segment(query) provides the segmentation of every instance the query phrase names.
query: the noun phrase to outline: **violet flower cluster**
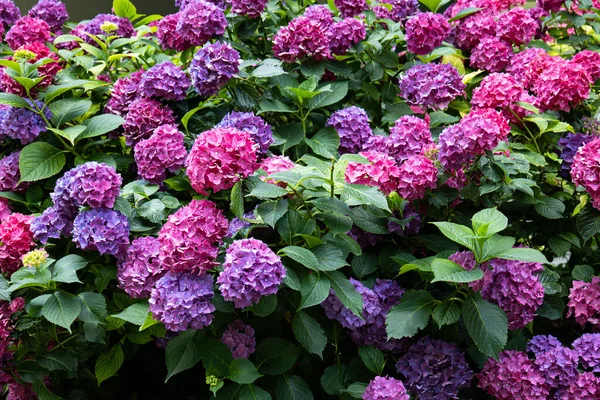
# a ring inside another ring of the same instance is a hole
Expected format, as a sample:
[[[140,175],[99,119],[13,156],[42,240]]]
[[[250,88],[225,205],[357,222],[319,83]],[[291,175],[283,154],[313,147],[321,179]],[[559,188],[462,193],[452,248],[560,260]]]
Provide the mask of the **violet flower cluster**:
[[[589,324],[596,327],[600,327],[600,277],[593,277],[591,282],[587,282],[574,280],[573,285],[570,291],[569,297],[567,317],[574,317],[576,322],[583,327]]]
[[[363,400],[409,400],[410,396],[408,395],[405,387],[402,382],[396,379],[389,377],[376,376],[375,378],[370,381],[362,396]]]
[[[269,147],[273,142],[273,134],[271,126],[262,118],[251,112],[238,112],[234,111],[227,114],[215,128],[233,127],[241,131],[249,132],[253,140],[258,146],[257,153],[259,160],[264,158],[267,155]]]
[[[178,21],[176,27],[176,31],[180,34],[182,38],[190,43],[194,46],[200,46],[209,41],[212,37],[223,34],[227,25],[227,21],[224,13],[222,9],[213,3],[203,0],[194,0],[189,2],[180,9]]]
[[[59,0],[41,0],[28,11],[28,16],[40,19],[46,22],[49,26],[52,32],[56,34],[61,34],[63,24],[65,24],[69,17],[66,6],[64,3]]]
[[[189,70],[192,84],[199,94],[205,96],[214,95],[239,71],[240,57],[239,53],[227,43],[216,42],[211,44],[207,44],[196,52],[190,65]]]
[[[243,358],[249,358],[249,356],[255,352],[256,345],[255,334],[255,330],[249,325],[240,320],[236,320],[229,324],[222,336],[221,341],[230,349],[234,359]]]
[[[28,187],[28,183],[23,182],[19,183],[20,177],[19,161],[20,151],[15,151],[0,159],[0,191],[13,192],[20,193],[25,191]]]
[[[46,131],[46,123],[42,117],[34,111],[24,107],[2,106],[0,109],[0,139],[7,137],[14,140],[18,140],[23,144],[27,144],[33,142],[42,132]],[[31,107],[36,107],[42,110],[43,104],[39,101],[35,101],[35,105],[31,100],[26,100]],[[47,107],[44,111],[46,119],[50,119],[52,115]]]
[[[164,125],[176,125],[176,120],[172,110],[162,104],[157,100],[142,97],[132,102],[129,107],[129,111],[126,116],[123,124],[124,136],[126,140],[126,144],[130,146],[134,146],[140,141],[149,138],[157,127]]]
[[[155,129],[153,134],[149,138],[136,143],[134,156],[140,176],[151,183],[161,184],[167,176],[167,172],[173,173],[184,167],[187,156],[187,152],[184,142],[184,135],[174,125],[162,125]]]
[[[165,61],[154,66],[142,74],[139,86],[140,92],[145,96],[157,99],[179,101],[185,99],[187,91],[191,84],[190,80],[185,72],[179,67],[174,64],[170,61]]]
[[[454,66],[447,64],[418,64],[409,69],[401,80],[400,85],[401,96],[411,105],[437,109],[445,109],[449,103],[464,92],[465,86],[460,75]]]
[[[154,285],[165,273],[161,265],[159,256],[160,250],[160,244],[159,240],[153,237],[139,237],[131,242],[131,244],[127,249],[124,261],[119,265],[117,277],[119,282],[119,287],[125,291],[131,298],[148,298]]]
[[[129,223],[127,217],[121,212],[105,208],[97,208],[83,211],[79,213],[73,222],[72,239],[76,246],[83,250],[96,251],[101,254],[110,254],[120,259],[124,254],[129,244]]]
[[[340,145],[339,150],[341,154],[348,153],[357,153],[362,150],[368,140],[372,135],[372,131],[369,125],[369,117],[363,108],[352,106],[333,112],[325,124],[335,129],[340,138]]]

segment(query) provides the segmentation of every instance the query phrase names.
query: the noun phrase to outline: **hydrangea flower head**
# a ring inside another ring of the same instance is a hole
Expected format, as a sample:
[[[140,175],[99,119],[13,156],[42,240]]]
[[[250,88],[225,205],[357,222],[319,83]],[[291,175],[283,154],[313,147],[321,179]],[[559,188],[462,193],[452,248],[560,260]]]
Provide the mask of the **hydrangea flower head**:
[[[399,178],[397,191],[405,200],[419,200],[423,198],[427,189],[434,189],[436,186],[438,170],[432,160],[424,156],[418,155],[411,157],[400,165],[398,173]]]
[[[365,0],[334,0],[334,3],[343,18],[347,18],[354,17],[360,14],[368,8],[367,4]]]
[[[8,108],[4,108],[0,115],[0,137],[4,136],[16,140],[20,140],[21,144],[27,144],[33,142],[42,132],[46,131],[46,124],[44,120],[40,115],[29,109],[21,107],[8,106]],[[44,113],[48,120],[51,116],[50,110],[46,108]],[[36,100],[36,105],[41,108],[43,104]],[[26,101],[33,106],[31,99]]]
[[[587,71],[589,75],[592,82],[600,78],[600,54],[594,51],[588,50],[583,50],[572,57],[571,62],[582,65]]]
[[[243,358],[249,358],[250,355],[254,353],[256,345],[255,332],[253,328],[249,325],[246,325],[242,320],[237,320],[228,325],[228,327],[223,334],[221,340],[231,351],[234,359]]]
[[[327,30],[330,26],[334,24],[333,15],[331,11],[328,6],[319,4],[309,6],[302,15],[310,20],[316,20],[323,29]]]
[[[363,300],[362,318],[356,315],[349,309],[343,305],[333,290],[331,290],[329,295],[321,305],[327,317],[332,320],[337,320],[342,327],[353,330],[374,322],[376,317],[382,313],[381,303],[377,294],[374,290],[368,288],[360,281],[350,278],[350,281],[356,290],[361,296]]]
[[[501,38],[491,36],[482,38],[480,40],[471,53],[470,64],[473,68],[482,69],[491,72],[498,72],[507,67],[514,53],[512,47],[508,42]]]
[[[134,155],[140,176],[152,183],[159,184],[163,182],[167,175],[167,171],[175,172],[184,166],[187,155],[187,151],[184,144],[184,135],[173,125],[162,125],[155,129],[153,134],[148,139],[142,140],[135,146],[135,151]]]
[[[83,30],[84,34],[80,37],[92,45],[96,44],[95,40],[84,33],[87,33],[95,36],[99,36],[101,35],[106,36],[107,32],[101,28],[107,22],[117,26],[117,29],[109,33],[112,36],[116,36],[124,38],[129,38],[135,35],[135,31],[130,19],[123,17],[119,17],[113,14],[99,14],[88,23],[84,25]]]
[[[184,100],[191,83],[186,73],[179,67],[174,64],[170,61],[165,61],[156,65],[144,72],[141,79],[139,89],[145,96],[160,99],[177,101]]]
[[[0,0],[0,21],[2,24],[4,29],[2,31],[8,30],[21,16],[21,12],[18,6],[11,0]]]
[[[123,77],[117,79],[113,86],[110,97],[105,107],[106,112],[118,115],[125,115],[129,110],[129,108],[140,93],[140,84],[144,71],[140,70],[130,74],[130,75]]]
[[[527,351],[535,354],[536,355],[545,352],[554,350],[563,347],[562,343],[555,337],[551,335],[536,335],[528,342],[527,347]]]
[[[177,273],[169,272],[157,281],[155,286],[152,290],[150,300],[150,310],[155,318],[163,323],[168,330],[178,332],[190,329],[202,329],[211,324],[214,317],[215,306],[211,303],[214,293],[212,288],[213,280],[210,275],[203,275],[199,276],[188,273]]]
[[[155,129],[163,125],[174,125],[176,122],[173,112],[170,108],[164,106],[157,100],[146,98],[139,98],[130,104],[130,109],[125,118],[123,125],[124,135],[128,146],[133,146],[141,140],[149,138]]]
[[[289,157],[285,156],[272,156],[264,159],[260,164],[259,168],[265,171],[268,175],[289,170],[297,166]],[[285,182],[279,182],[274,179],[267,178],[261,175],[261,180],[265,181],[265,182],[278,185],[286,189],[287,185]]]
[[[521,7],[515,7],[506,12],[499,15],[496,26],[497,28],[497,35],[501,38],[518,46],[528,44],[534,37],[539,27],[539,22],[534,19],[530,14],[529,11]]]
[[[558,12],[565,2],[564,0],[537,0],[536,2],[537,6],[546,11],[551,12]]]
[[[209,41],[212,37],[223,34],[227,25],[227,21],[224,13],[222,9],[213,3],[203,0],[195,0],[190,2],[180,9],[178,22],[175,30],[186,40],[194,46],[200,46]]]
[[[30,268],[39,268],[47,262],[48,256],[47,252],[43,249],[37,249],[28,252],[22,256],[22,260],[23,266]]]
[[[220,243],[227,231],[228,221],[213,202],[206,200],[193,200],[188,205],[169,216],[168,220],[160,230],[158,238],[160,245],[160,261],[163,268],[176,272],[190,272],[199,275],[212,268],[218,252],[216,245]]]
[[[70,184],[69,191],[72,198],[77,205],[86,206],[92,208],[112,208],[119,194],[122,181],[121,177],[114,168],[102,163],[92,162],[87,162],[78,166],[73,169],[74,177]]]
[[[509,74],[503,73],[491,73],[483,79],[478,87],[474,89],[471,103],[474,108],[489,108],[502,110],[504,115],[509,118],[513,116],[510,110],[514,111],[516,107],[515,103],[521,101],[526,93],[522,83],[516,78]]]
[[[594,136],[581,133],[573,133],[569,132],[566,136],[559,139],[557,144],[561,151],[560,156],[563,161],[561,165],[561,175],[568,177],[576,154],[579,149],[586,144],[594,140]]]
[[[473,372],[469,367],[463,353],[459,351],[456,345],[439,340],[424,337],[411,346],[406,354],[397,361],[396,366],[397,371],[405,377],[404,382],[408,390],[419,399],[428,400],[457,398],[459,390],[469,386],[473,376]]]
[[[493,14],[483,10],[462,20],[455,29],[455,42],[458,47],[463,50],[470,50],[476,47],[483,38],[495,36],[496,32],[496,22]]]
[[[160,242],[155,237],[140,237],[132,241],[127,249],[124,261],[119,266],[117,275],[119,283],[119,287],[125,291],[131,298],[148,298],[155,284],[165,273],[161,265],[159,256],[160,250]]]
[[[287,274],[280,258],[264,243],[254,238],[235,240],[227,249],[222,271],[217,279],[220,290],[225,300],[233,302],[235,307],[242,309],[258,303],[262,297],[277,293],[279,286]]]
[[[347,18],[335,23],[329,28],[330,48],[332,54],[341,55],[345,54],[351,47],[365,39],[366,35],[366,26],[362,19],[351,18]]]
[[[18,56],[21,52],[29,55],[27,62],[32,64],[43,59],[49,59],[55,60],[55,62],[45,60],[46,63],[37,67],[38,77],[43,78],[42,81],[29,90],[31,94],[35,94],[38,89],[46,87],[51,84],[55,76],[62,68],[58,62],[59,58],[55,53],[51,52],[49,48],[39,42],[35,42],[23,46],[17,50],[13,56],[7,59],[12,61],[20,58]],[[6,73],[6,67],[0,68],[0,90],[9,93],[16,94],[23,97],[27,97],[27,92],[24,86],[23,86]]]
[[[235,128],[241,131],[245,131],[250,133],[252,138],[259,146],[257,150],[257,154],[261,159],[266,156],[270,145],[273,143],[273,134],[271,126],[263,119],[251,112],[238,112],[234,111],[229,113],[222,119],[220,123],[215,126],[216,128],[229,127]]]
[[[239,71],[240,57],[238,52],[227,43],[222,43],[216,42],[211,44],[207,44],[196,52],[189,68],[192,83],[196,90],[201,95],[206,96],[215,94]]]
[[[357,153],[362,149],[367,141],[372,135],[372,131],[369,125],[369,117],[363,108],[352,106],[333,112],[325,124],[334,128],[340,137],[340,153]]]
[[[5,41],[11,49],[16,50],[25,45],[37,42],[42,43],[48,42],[50,39],[50,26],[44,21],[38,18],[34,18],[26,16],[17,20],[11,28],[6,32]]]
[[[330,50],[330,41],[327,27],[323,26],[321,21],[317,19],[310,19],[304,15],[293,19],[287,26],[280,28],[273,38],[273,52],[276,58],[289,63],[308,57],[317,60],[326,59],[331,57]]]
[[[31,250],[35,245],[30,227],[33,216],[29,215],[25,215],[18,213],[12,213],[4,219],[0,225],[0,271],[8,275],[8,276],[21,267],[21,257]]]
[[[73,225],[73,241],[79,249],[85,250],[96,251],[103,255],[109,254],[119,258],[123,256],[129,243],[129,223],[126,216],[118,211],[102,208],[83,211],[75,218]]]
[[[434,144],[428,122],[415,116],[403,116],[396,121],[393,127],[390,128],[390,134],[385,141],[385,152],[396,159],[397,163],[408,159],[413,156],[424,154],[424,150]]]
[[[576,353],[583,368],[590,370],[596,373],[600,373],[600,333],[587,333],[584,334],[573,342],[573,348]]]
[[[184,51],[193,45],[180,33],[176,29],[180,17],[179,13],[167,15],[159,21],[156,34],[158,41],[163,49],[170,49],[180,51]]]
[[[249,1],[237,0],[229,0],[231,7],[232,12],[238,15],[246,16],[250,18],[255,18],[259,17],[264,10],[267,4],[267,0],[253,0]]]
[[[59,239],[63,233],[66,237],[71,233],[72,227],[72,221],[67,213],[63,210],[58,209],[55,205],[48,208],[39,216],[34,219],[31,223],[31,229],[34,235],[35,239],[45,244],[50,239]]]
[[[363,394],[363,400],[409,400],[410,398],[402,382],[394,378],[378,376],[370,381]]]
[[[593,204],[595,208],[600,209],[600,139],[595,139],[580,147],[573,158],[571,166],[571,177],[574,184],[583,186],[590,195]]]
[[[69,16],[65,4],[58,0],[40,0],[36,5],[32,7],[28,13],[28,16],[41,19],[47,23],[52,31],[57,34],[61,34],[62,26],[68,20]]]
[[[525,86],[529,87],[532,82],[528,82],[529,78],[530,63],[541,55],[546,55],[545,50],[539,48],[531,47],[532,48],[527,48],[513,55],[508,66],[506,68],[507,72],[521,82]]]
[[[386,154],[372,151],[362,152],[359,154],[366,158],[370,162],[366,164],[353,161],[349,162],[345,174],[346,182],[353,184],[360,184],[378,187],[387,195],[394,191],[398,190],[400,185],[401,173],[401,168],[398,167],[394,159]]]
[[[13,192],[19,193],[25,191],[29,185],[24,182],[19,184],[20,176],[19,161],[20,151],[16,151],[0,159],[0,191]]]
[[[256,145],[248,132],[238,130],[230,127],[224,128],[215,128],[201,134],[196,140],[187,160],[187,174],[194,189],[199,193],[206,195],[208,188],[215,192],[233,187],[240,178],[245,178],[255,171],[257,167]]]
[[[404,25],[409,17],[416,15],[419,11],[419,4],[418,0],[393,0],[392,3],[392,11],[391,9],[392,17],[391,19]]]
[[[590,77],[588,74],[586,66],[575,62],[554,62],[540,73],[533,85],[533,90],[539,99],[540,107],[544,110],[564,111],[569,112],[572,108],[577,106],[587,99],[590,91]]]
[[[420,55],[424,55],[429,53],[441,45],[444,40],[448,37],[451,31],[450,25],[444,16],[440,14],[429,12],[421,12],[408,19],[405,25],[407,48],[412,53]]]
[[[576,377],[578,364],[578,355],[576,351],[562,346],[547,351],[536,354],[536,358],[534,364],[540,372],[544,378],[548,387],[553,388],[558,388],[566,385]]]
[[[409,69],[401,80],[400,85],[401,96],[411,105],[437,109],[443,109],[447,107],[450,102],[463,93],[466,86],[462,81],[461,77],[456,68],[449,64],[434,64],[430,63],[416,65]]]
[[[561,400],[576,400],[585,399],[596,400],[600,399],[600,378],[589,372],[585,372],[577,375],[575,379],[568,383],[567,387],[556,392],[555,398]]]

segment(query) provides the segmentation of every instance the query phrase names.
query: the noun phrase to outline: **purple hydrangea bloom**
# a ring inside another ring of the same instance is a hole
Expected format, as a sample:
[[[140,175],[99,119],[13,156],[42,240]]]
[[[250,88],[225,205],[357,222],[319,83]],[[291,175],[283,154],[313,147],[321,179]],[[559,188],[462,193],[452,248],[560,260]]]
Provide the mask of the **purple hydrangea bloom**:
[[[106,104],[105,109],[106,112],[118,115],[123,115],[127,113],[131,104],[138,97],[140,86],[140,84],[144,71],[140,70],[130,74],[130,75],[124,77],[118,78],[113,87],[110,98]]]
[[[31,17],[38,18],[46,22],[54,33],[60,34],[62,30],[62,25],[67,21],[69,17],[66,6],[61,0],[40,0],[35,6],[31,8],[28,14]]]
[[[340,153],[357,153],[362,150],[367,141],[372,135],[372,131],[369,125],[369,117],[363,108],[352,106],[337,111],[332,114],[327,121],[326,125],[334,128],[340,136]]]
[[[242,0],[228,0],[231,5],[231,11],[236,14],[246,16],[250,18],[255,18],[259,17],[264,10],[267,4],[268,0],[252,0],[248,1]]]
[[[4,31],[9,29],[21,16],[21,12],[18,6],[14,4],[13,0],[0,0],[0,21],[4,27]]]
[[[290,63],[303,58],[308,57],[318,60],[330,58],[330,42],[328,30],[321,19],[311,19],[305,16],[301,16],[293,19],[287,26],[280,28],[273,39],[273,53],[277,58]]]
[[[240,58],[240,54],[227,43],[216,42],[211,44],[206,45],[196,52],[190,65],[189,70],[192,83],[196,90],[200,95],[207,96],[215,94],[239,71]]]
[[[41,116],[31,110],[26,108],[9,106],[5,108],[0,117],[0,137],[4,136],[16,140],[20,140],[22,144],[27,144],[33,142],[40,134],[46,130],[46,124]],[[46,108],[44,113],[48,120],[51,116],[50,110]],[[43,103],[36,101],[36,105],[42,109]],[[33,107],[31,99],[26,101]]]
[[[120,258],[124,253],[129,243],[129,224],[126,216],[118,211],[103,208],[83,211],[75,218],[73,225],[73,241],[77,247],[83,250],[97,251],[101,254],[110,254]]]
[[[456,68],[449,64],[434,64],[433,63],[416,65],[409,69],[401,80],[400,85],[401,96],[411,105],[422,106],[429,108],[442,109],[446,108],[450,102],[463,93],[466,86]]]
[[[163,323],[168,330],[175,331],[184,331],[188,329],[202,329],[211,324],[214,317],[215,306],[211,303],[214,293],[212,288],[213,280],[211,275],[197,275],[186,273],[177,273],[169,272],[156,282],[155,286],[152,290],[150,300],[150,310],[155,318]]]
[[[332,25],[334,24],[333,15],[331,11],[327,6],[323,5],[315,4],[310,6],[304,11],[303,16],[311,20],[317,21],[320,27],[326,30]]]
[[[38,42],[42,44],[50,40],[50,27],[46,22],[38,18],[34,18],[26,16],[16,21],[5,35],[5,41],[12,50],[16,50],[22,46]]]
[[[184,51],[193,45],[181,35],[176,29],[177,24],[180,17],[180,13],[173,14],[167,15],[159,21],[156,35],[163,49],[171,49],[179,51]]]
[[[525,353],[517,351],[504,351],[500,353],[498,360],[491,358],[487,361],[480,373],[476,375],[479,380],[478,386],[499,400],[512,400],[517,399],[540,400],[547,400],[549,396],[549,390],[542,375],[537,369]]]
[[[350,281],[357,291],[363,298],[363,303],[362,318],[356,315],[349,309],[343,305],[332,289],[329,295],[321,305],[326,315],[329,319],[336,320],[345,328],[350,329],[354,329],[359,328],[373,322],[375,317],[380,314],[382,310],[379,299],[376,293],[354,278],[350,278]]]
[[[230,221],[226,236],[226,237],[233,238],[241,231],[249,228],[253,225],[251,223],[239,218],[235,217]],[[242,216],[246,219],[254,219],[255,217],[254,211],[250,211]]]
[[[271,126],[260,117],[251,112],[235,112],[235,111],[227,114],[215,128],[228,127],[233,127],[241,131],[245,131],[250,133],[252,138],[259,146],[257,153],[260,159],[266,156],[270,145],[273,143],[273,135]]]
[[[228,325],[228,327],[222,336],[222,341],[231,351],[234,359],[243,358],[249,358],[250,355],[254,353],[256,344],[254,329],[250,325],[246,325],[242,320],[237,320]]]
[[[227,249],[223,270],[217,279],[222,294],[225,300],[232,301],[236,308],[242,309],[258,303],[263,296],[275,294],[286,275],[286,271],[279,257],[264,243],[252,238],[234,241]]]
[[[402,382],[396,379],[388,377],[377,376],[369,383],[364,392],[362,399],[365,400],[409,400],[410,398]]]
[[[405,25],[406,33],[407,50],[415,54],[424,55],[429,53],[441,45],[443,41],[447,38],[451,31],[450,25],[444,16],[440,14],[429,12],[422,12],[417,14],[408,20]]]
[[[48,208],[39,216],[34,219],[31,224],[31,231],[33,232],[35,239],[42,243],[46,244],[49,239],[59,239],[62,234],[66,236],[70,235],[73,226],[72,222],[63,211],[59,210],[56,206],[53,206]]]
[[[149,138],[136,143],[134,156],[140,176],[152,183],[159,184],[163,182],[167,175],[167,171],[175,172],[184,166],[187,155],[187,151],[184,144],[184,136],[174,125],[162,125],[155,129],[153,134]]]
[[[166,61],[152,67],[143,74],[139,86],[141,93],[146,96],[162,100],[170,100],[177,101],[185,99],[189,87],[191,83],[186,73],[179,67],[174,64],[170,61]]]
[[[133,146],[141,140],[149,138],[155,129],[163,125],[172,125],[176,124],[176,120],[172,110],[168,107],[164,106],[157,100],[145,98],[139,98],[130,104],[130,110],[127,115],[123,124],[124,135],[126,140],[126,145]]]
[[[561,346],[547,351],[536,354],[536,358],[534,364],[540,372],[544,378],[548,387],[553,388],[558,388],[566,385],[575,378],[577,374],[578,358],[577,351]]]
[[[535,355],[563,347],[562,343],[555,337],[551,335],[536,335],[528,342],[527,347],[527,351],[535,354]]]
[[[566,388],[560,390],[555,394],[554,398],[558,400],[580,400],[584,399],[589,400],[600,400],[600,378],[589,372],[583,372],[585,373],[578,374],[576,378],[570,382]]]
[[[139,237],[133,241],[127,249],[124,261],[119,266],[117,277],[119,282],[119,287],[125,291],[131,298],[148,298],[156,282],[163,276],[165,272],[161,265],[159,257],[160,245],[158,239],[151,237]]]
[[[334,0],[334,3],[340,12],[341,16],[344,18],[354,17],[360,14],[368,8],[366,0]]]
[[[392,14],[393,20],[402,24],[405,24],[408,18],[415,15],[419,12],[419,4],[418,0],[393,0],[392,3],[392,8],[391,12]]]
[[[91,162],[87,162],[76,167],[71,171],[74,175],[68,189],[70,196],[77,205],[93,208],[112,208],[119,194],[122,181],[121,175],[117,173],[114,168],[103,163]]]
[[[425,120],[412,116],[403,116],[395,122],[394,126],[390,128],[390,134],[386,140],[385,152],[392,157],[399,163],[403,162],[413,156],[424,155],[424,150],[434,145],[429,125]]]
[[[561,175],[568,178],[574,158],[579,148],[590,142],[594,139],[594,136],[588,135],[581,133],[568,133],[566,137],[560,138],[558,142],[561,151],[560,156],[563,161],[561,165]]]
[[[214,36],[223,34],[227,26],[227,22],[223,10],[214,4],[204,0],[194,0],[185,5],[179,12],[179,19],[175,30],[186,40],[194,46],[199,46],[204,44]]]
[[[107,22],[115,24],[118,28],[116,31],[110,33],[111,36],[118,36],[124,38],[129,38],[134,36],[135,31],[133,26],[129,19],[124,17],[119,17],[112,14],[99,14],[83,27],[83,31],[89,34],[97,36],[101,35],[106,36],[106,32],[102,30],[102,25]],[[80,37],[90,44],[96,44],[96,41],[84,34]]]
[[[341,55],[345,54],[350,48],[365,39],[366,35],[366,26],[364,21],[356,18],[346,18],[341,21],[335,23],[329,28],[330,48],[332,54]]]
[[[405,355],[398,360],[395,367],[405,378],[404,382],[409,391],[420,399],[425,400],[438,400],[456,398],[460,389],[469,386],[473,376],[473,372],[469,367],[463,353],[453,344],[425,337],[413,344]]]
[[[0,159],[0,191],[15,192],[22,192],[28,188],[28,184],[24,182],[19,184],[20,176],[19,161],[20,151],[16,151]]]
[[[573,347],[579,357],[582,366],[586,369],[591,369],[593,372],[600,373],[600,333],[588,333],[584,334],[573,342]]]
[[[535,312],[543,304],[544,288],[535,273],[543,270],[542,264],[499,259],[494,259],[488,262],[493,269],[485,272],[481,293],[483,298],[497,305],[505,311],[508,318],[510,330],[521,329],[535,318]]]

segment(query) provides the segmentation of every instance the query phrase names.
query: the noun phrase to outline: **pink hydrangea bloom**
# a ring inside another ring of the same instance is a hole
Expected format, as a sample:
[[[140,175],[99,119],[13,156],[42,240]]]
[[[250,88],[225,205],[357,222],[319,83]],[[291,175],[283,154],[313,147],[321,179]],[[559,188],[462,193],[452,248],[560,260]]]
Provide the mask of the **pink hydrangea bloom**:
[[[187,174],[194,189],[199,193],[207,195],[207,189],[217,192],[222,190],[231,188],[240,178],[245,178],[255,171],[257,167],[257,146],[248,132],[238,130],[230,127],[212,129],[201,134],[196,140],[189,155],[187,162]]]
[[[328,6],[320,4],[310,5],[304,12],[302,15],[310,20],[316,20],[322,28],[327,29],[334,24],[333,15],[331,11]]]
[[[559,56],[552,56],[544,52],[539,52],[537,56],[531,59],[526,65],[524,71],[524,75],[521,79],[526,89],[533,90],[534,86],[538,80],[539,76],[550,67],[556,64],[562,64],[568,62]]]
[[[575,379],[568,383],[567,387],[558,391],[555,395],[556,400],[579,400],[583,399],[592,400],[600,400],[600,377],[595,376],[592,372],[584,372],[579,374]]]
[[[402,382],[396,379],[389,377],[376,376],[373,380],[371,380],[365,390],[362,398],[365,400],[408,400],[411,398]]]
[[[159,21],[156,36],[163,49],[171,49],[179,51],[184,51],[193,45],[180,33],[176,29],[180,16],[179,12],[174,14],[167,15]]]
[[[579,148],[573,160],[571,167],[571,176],[574,183],[582,186],[587,190],[591,197],[595,208],[600,209],[600,139],[596,139]]]
[[[359,163],[353,161],[349,162],[345,174],[345,178],[348,183],[357,184],[361,184],[379,187],[386,195],[398,189],[400,174],[400,169],[393,158],[383,153],[372,151],[359,153],[370,162],[366,164]]]
[[[155,129],[163,125],[172,125],[177,124],[172,110],[161,103],[157,100],[146,98],[139,98],[130,104],[130,109],[126,116],[123,125],[124,135],[126,140],[126,144],[132,146],[136,145],[139,141],[150,137]]]
[[[594,51],[588,50],[584,50],[574,55],[570,62],[582,65],[587,71],[592,81],[595,81],[600,78],[600,54]]]
[[[399,166],[398,186],[397,191],[402,197],[408,200],[419,200],[423,198],[427,188],[434,189],[436,186],[438,171],[432,160],[424,156],[416,155],[409,158]]]
[[[174,272],[188,272],[200,275],[213,268],[218,251],[216,246],[222,239],[227,232],[228,222],[216,205],[209,200],[194,200],[170,216],[166,224],[161,228],[158,238],[160,245],[160,251],[159,255],[161,266]]]
[[[408,51],[420,55],[424,55],[429,53],[441,45],[443,41],[447,38],[451,31],[451,27],[446,19],[443,15],[430,12],[425,12],[417,14],[408,20],[405,28],[406,32],[405,36],[407,44]]]
[[[223,10],[218,6],[210,2],[203,0],[194,0],[182,7],[179,13],[179,19],[175,30],[187,41],[195,46],[203,45],[213,37],[224,33],[227,26],[227,21]]]
[[[470,65],[474,68],[482,69],[491,72],[497,72],[501,71],[508,66],[510,60],[514,53],[511,44],[502,39],[497,37],[483,37],[471,53],[470,61]]]
[[[249,0],[251,1],[243,0],[227,0],[231,5],[231,11],[236,14],[246,16],[250,18],[255,18],[259,17],[264,10],[267,4],[267,0]]]
[[[354,45],[365,39],[366,35],[366,26],[363,20],[352,18],[346,18],[341,21],[335,23],[330,27],[328,32],[330,40],[330,47],[331,53],[338,55],[343,55]]]
[[[530,63],[535,59],[542,54],[548,54],[542,49],[533,47],[531,48],[527,48],[520,52],[513,55],[508,66],[506,67],[506,71],[523,83],[526,87],[530,87],[528,80],[528,72]]]
[[[403,116],[396,121],[390,129],[390,134],[385,141],[385,150],[390,156],[394,157],[397,162],[401,162],[415,155],[423,155],[425,150],[434,144],[429,126],[425,120],[412,116]]]
[[[529,43],[534,37],[539,27],[539,22],[532,18],[528,10],[520,7],[516,7],[500,15],[497,21],[497,35],[503,39],[518,46]]]
[[[273,52],[275,56],[285,62],[292,62],[307,57],[313,58],[317,60],[326,59],[331,57],[330,50],[330,41],[327,29],[319,20],[312,19],[302,16],[293,19],[288,25],[281,28],[276,34],[273,39]]]
[[[561,62],[552,64],[539,75],[533,86],[533,90],[539,99],[540,107],[544,110],[564,111],[569,112],[571,108],[577,106],[587,99],[590,91],[590,77],[585,66],[575,62]]]
[[[10,276],[15,271],[21,267],[21,257],[35,247],[35,243],[33,239],[33,233],[31,232],[30,225],[34,217],[31,215],[25,215],[18,213],[12,213],[0,223],[0,271]]]
[[[145,179],[152,183],[160,184],[167,177],[167,171],[175,172],[183,167],[187,156],[187,152],[184,143],[184,135],[173,125],[162,125],[155,129],[151,137],[141,141],[135,146],[135,160],[138,167],[138,173]]]
[[[458,47],[463,50],[472,50],[480,41],[480,40],[489,36],[495,36],[496,32],[496,22],[492,13],[485,11],[481,11],[460,21],[458,26],[455,29],[455,42]]]
[[[44,43],[50,40],[50,26],[44,21],[38,18],[34,18],[26,16],[19,19],[10,29],[6,34],[5,40],[11,49],[15,50],[25,45],[35,43],[35,42]]]
[[[511,111],[516,109],[515,103],[520,101],[526,93],[524,88],[520,81],[509,74],[503,73],[492,73],[484,78],[481,82],[479,87],[474,88],[471,103],[474,108],[489,108],[501,110],[505,116],[509,118],[513,115]]]
[[[291,159],[286,156],[272,156],[263,160],[260,165],[259,168],[265,171],[269,175],[277,172],[281,172],[289,170],[297,166]],[[275,184],[279,184],[276,180],[261,176],[260,178],[264,181],[270,183]],[[287,186],[284,182],[280,182],[279,185],[285,188]]]
[[[570,292],[569,297],[567,317],[574,317],[577,323],[583,327],[588,323],[594,326],[600,326],[600,277],[594,277],[591,282],[577,281],[573,281],[573,285]]]
[[[334,3],[340,12],[341,16],[345,18],[354,17],[360,14],[368,8],[366,0],[334,0]]]

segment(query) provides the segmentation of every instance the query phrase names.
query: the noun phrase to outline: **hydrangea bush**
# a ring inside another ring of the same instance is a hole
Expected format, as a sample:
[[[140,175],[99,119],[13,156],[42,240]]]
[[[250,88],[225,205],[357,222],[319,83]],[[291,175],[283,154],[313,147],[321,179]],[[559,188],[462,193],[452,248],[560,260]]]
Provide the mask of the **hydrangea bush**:
[[[596,1],[539,0],[536,5],[506,0],[334,0],[322,5],[312,1],[177,0],[174,15],[140,15],[131,0],[114,0],[112,9],[81,23],[69,22],[68,9],[60,0],[41,0],[30,10],[21,10],[10,0],[0,0],[0,387],[7,399],[155,398],[261,400],[557,399],[562,400],[600,400],[600,99],[596,82],[600,77],[600,4]]]

